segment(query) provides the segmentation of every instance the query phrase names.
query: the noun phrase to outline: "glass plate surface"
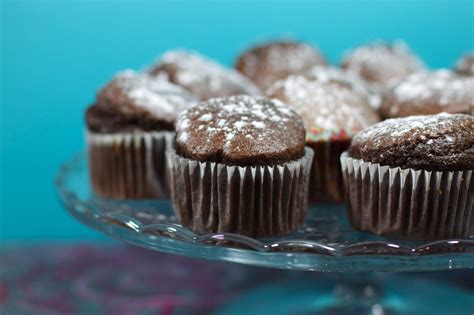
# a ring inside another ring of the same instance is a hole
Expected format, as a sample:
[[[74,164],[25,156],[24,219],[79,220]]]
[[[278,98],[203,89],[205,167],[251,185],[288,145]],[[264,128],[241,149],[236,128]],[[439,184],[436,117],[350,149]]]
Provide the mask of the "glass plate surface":
[[[174,215],[169,201],[127,201],[107,200],[95,197],[89,184],[87,162],[84,154],[78,154],[60,168],[55,183],[60,196],[67,210],[81,222],[112,237],[140,246],[159,251],[195,257],[276,268],[322,271],[415,271],[474,268],[474,238],[443,240],[425,243],[387,238],[356,231],[348,224],[344,205],[316,205],[310,207],[306,225],[293,233],[277,237],[256,239],[229,233],[218,233],[201,235],[181,226]]]

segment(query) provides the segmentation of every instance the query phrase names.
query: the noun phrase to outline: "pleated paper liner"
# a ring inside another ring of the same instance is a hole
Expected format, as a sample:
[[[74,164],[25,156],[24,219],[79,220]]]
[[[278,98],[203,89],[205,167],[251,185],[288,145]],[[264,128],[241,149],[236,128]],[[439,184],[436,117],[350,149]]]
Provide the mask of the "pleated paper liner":
[[[165,153],[167,149],[173,147],[175,133],[165,131],[163,132],[143,132],[102,134],[87,132],[87,139],[89,159],[90,178],[94,192],[100,197],[118,199],[157,199],[169,196],[169,181]]]
[[[308,203],[307,196],[311,163],[313,156],[313,151],[306,147],[304,156],[298,160],[275,166],[230,166],[213,162],[201,162],[181,157],[173,149],[167,152],[168,163],[170,167],[171,186],[171,197],[176,214],[183,225],[197,232],[204,233],[216,233],[221,232],[236,233],[253,237],[264,237],[288,233],[302,225],[305,221]]]
[[[457,238],[466,238],[474,234],[474,181],[473,170],[459,171],[427,171],[384,166],[349,157],[345,152],[341,157],[341,163],[345,184],[349,218],[353,226],[359,230],[371,232],[376,234],[416,240],[431,240]]]
[[[344,188],[341,167],[339,158],[342,153],[347,150],[350,144],[353,133],[343,130],[331,130],[319,128],[309,128],[307,132],[306,140],[307,146],[311,147],[314,151],[314,156],[311,170],[309,194],[309,198],[310,202],[330,202],[339,203],[343,202],[344,196]]]

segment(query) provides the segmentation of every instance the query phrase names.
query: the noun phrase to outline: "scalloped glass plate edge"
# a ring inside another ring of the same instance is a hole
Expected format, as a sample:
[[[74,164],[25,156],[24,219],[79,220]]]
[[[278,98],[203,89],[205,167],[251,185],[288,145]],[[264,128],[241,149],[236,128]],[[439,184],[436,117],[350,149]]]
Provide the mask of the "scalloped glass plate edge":
[[[69,176],[85,167],[84,154],[80,153],[61,167],[56,177],[55,184],[65,208],[77,219],[88,226],[114,238],[139,246],[154,250],[193,257],[225,261],[272,268],[343,272],[374,271],[419,271],[474,268],[474,240],[469,239],[436,241],[412,248],[384,242],[367,242],[348,246],[341,251],[323,244],[311,244],[317,247],[316,252],[310,252],[315,249],[307,247],[312,243],[305,240],[290,240],[283,242],[266,244],[253,239],[231,234],[214,234],[199,236],[188,230],[188,236],[183,239],[173,233],[177,226],[172,224],[163,224],[156,229],[134,223],[133,218],[98,215],[93,209],[94,205],[83,201],[73,192],[64,189]],[[207,242],[221,240],[239,240],[245,238],[246,249],[224,246],[220,244],[207,244]],[[381,245],[383,248],[392,247],[394,252],[382,253],[376,251]],[[304,251],[294,251],[299,245],[305,245]],[[287,247],[274,249],[282,244],[286,243]],[[367,254],[371,247],[374,252]],[[438,246],[439,251],[432,250]],[[456,252],[450,252],[454,247]],[[142,231],[149,229],[146,233]]]

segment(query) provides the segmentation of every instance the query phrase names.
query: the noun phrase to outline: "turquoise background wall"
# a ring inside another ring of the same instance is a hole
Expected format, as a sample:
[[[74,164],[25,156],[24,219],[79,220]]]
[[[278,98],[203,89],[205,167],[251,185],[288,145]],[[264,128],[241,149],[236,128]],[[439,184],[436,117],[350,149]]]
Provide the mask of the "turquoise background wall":
[[[75,222],[61,207],[53,187],[53,178],[61,162],[83,148],[83,110],[93,99],[96,90],[118,70],[129,67],[139,68],[150,62],[164,50],[176,47],[192,48],[230,65],[238,52],[252,43],[264,39],[287,35],[317,44],[332,62],[337,62],[345,50],[358,44],[377,39],[404,39],[432,67],[450,67],[460,54],[473,49],[474,1],[218,1],[60,1],[1,1],[0,131],[0,240],[40,240],[103,239],[100,235]]]

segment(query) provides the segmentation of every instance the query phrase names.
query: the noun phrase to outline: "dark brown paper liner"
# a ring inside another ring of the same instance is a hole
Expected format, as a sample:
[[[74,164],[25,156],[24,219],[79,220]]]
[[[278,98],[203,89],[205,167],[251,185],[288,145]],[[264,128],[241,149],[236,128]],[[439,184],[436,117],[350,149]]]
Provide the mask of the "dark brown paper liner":
[[[309,194],[309,198],[310,202],[332,202],[339,203],[343,202],[344,192],[343,180],[339,156],[349,147],[351,140],[349,139],[343,139],[339,140],[332,140],[316,142],[310,142],[306,144],[314,150],[314,156],[311,170]]]
[[[224,232],[235,233],[255,237],[263,237],[287,233],[297,228],[303,224],[306,216],[308,202],[307,198],[310,170],[313,153],[311,149],[307,148],[304,155],[301,159],[280,165],[248,167],[230,166],[212,162],[201,162],[181,157],[173,149],[167,152],[168,163],[170,167],[171,187],[171,197],[176,214],[184,226],[201,233],[213,233]]]
[[[409,169],[393,168],[351,158],[345,152],[341,157],[341,163],[346,187],[349,218],[353,226],[357,229],[377,234],[410,239],[427,240],[458,238],[464,238],[474,234],[474,181],[473,170],[459,171],[429,171]]]
[[[168,174],[165,153],[167,149],[172,147],[174,142],[174,132],[147,132],[100,134],[87,132],[87,140],[89,159],[90,178],[94,192],[100,197],[118,199],[157,199],[169,196]]]

